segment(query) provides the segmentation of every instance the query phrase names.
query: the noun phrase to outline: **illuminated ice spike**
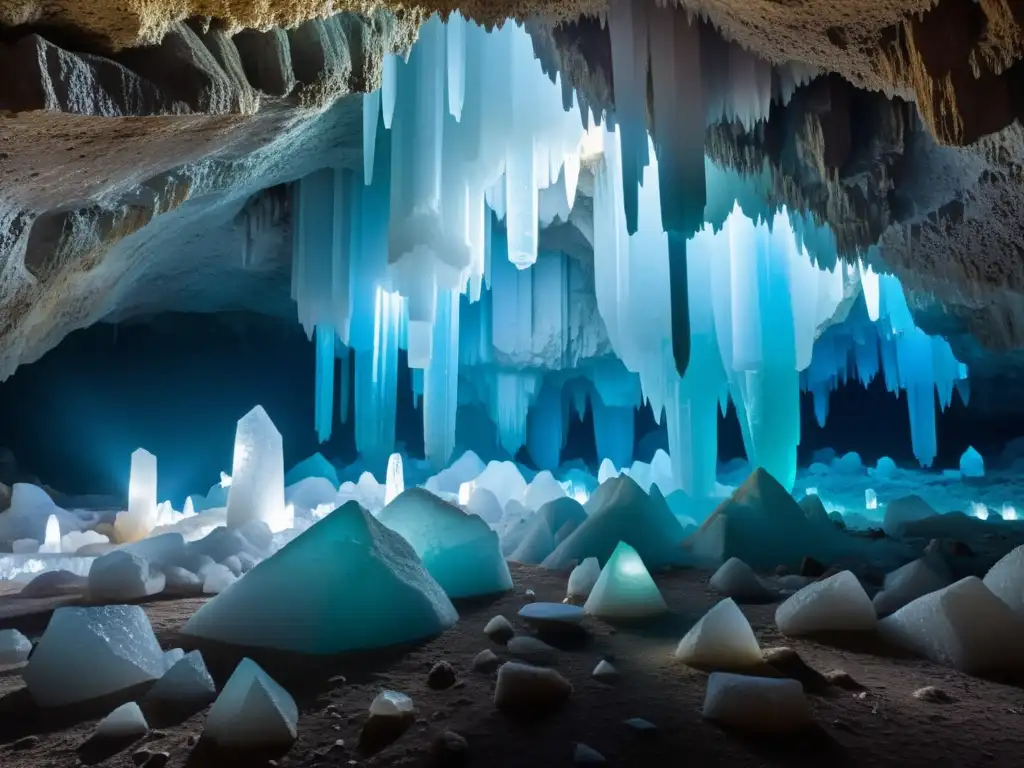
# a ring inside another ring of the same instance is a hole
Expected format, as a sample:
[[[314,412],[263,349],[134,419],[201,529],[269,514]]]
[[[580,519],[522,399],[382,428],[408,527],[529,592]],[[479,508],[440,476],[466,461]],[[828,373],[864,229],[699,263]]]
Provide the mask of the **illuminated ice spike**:
[[[61,534],[59,521],[56,515],[50,515],[47,519],[44,542],[39,549],[39,553],[46,553],[55,554],[61,552]]]
[[[1003,503],[1001,510],[1001,515],[1004,521],[1014,521],[1018,520],[1018,514],[1015,506],[1011,503]]]
[[[371,465],[383,466],[394,449],[397,405],[398,357],[402,302],[401,297],[377,287],[374,313],[373,346],[369,349],[356,351],[355,390],[356,445],[364,460]]]
[[[872,489],[865,489],[865,508],[868,510],[876,510],[878,507],[878,502],[876,492]]]
[[[966,478],[980,478],[984,476],[985,472],[984,461],[981,455],[973,447],[969,447],[960,458],[959,466],[962,476]]]
[[[971,502],[970,507],[971,515],[981,520],[987,520],[989,516],[989,511],[986,504],[978,502]]]
[[[424,443],[425,457],[431,464],[439,469],[447,466],[455,446],[456,422],[458,403],[460,294],[455,291],[446,291],[438,297],[437,314],[433,329],[432,355],[423,377],[423,401]]]
[[[315,419],[318,438],[321,443],[326,442],[331,435],[334,414],[335,342],[335,333],[331,326],[317,325],[315,334],[316,356],[315,383]]]
[[[609,620],[631,620],[648,618],[664,614],[668,609],[661,594],[638,553],[630,545],[620,541],[604,567],[584,606],[585,612],[598,618]]]
[[[232,482],[232,477],[221,470],[219,484],[221,488],[227,488],[231,486]]]
[[[253,520],[262,520],[274,533],[289,528],[284,496],[284,467],[281,435],[262,406],[257,406],[237,422],[231,482],[228,497],[226,519],[229,528],[239,528]]]
[[[129,499],[127,511],[118,513],[115,519],[114,531],[118,542],[129,543],[143,539],[156,527],[158,514],[157,505],[157,458],[145,449],[139,448],[132,454],[129,484]]]
[[[401,455],[397,453],[393,453],[389,459],[386,474],[385,505],[389,504],[405,490],[404,480],[403,464]]]

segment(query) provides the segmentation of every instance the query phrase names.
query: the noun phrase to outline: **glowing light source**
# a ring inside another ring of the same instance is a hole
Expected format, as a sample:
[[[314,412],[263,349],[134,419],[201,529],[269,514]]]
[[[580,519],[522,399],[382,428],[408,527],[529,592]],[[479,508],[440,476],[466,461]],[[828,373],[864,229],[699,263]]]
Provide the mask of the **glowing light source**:
[[[386,474],[385,505],[389,504],[399,495],[404,491],[404,476],[403,465],[401,455],[397,453],[393,453],[390,457],[388,462]]]
[[[54,515],[50,515],[47,520],[44,543],[39,550],[40,553],[60,553],[61,549],[61,533],[58,518]]]
[[[989,511],[987,506],[983,503],[971,502],[970,508],[972,515],[981,520],[987,520],[989,516]]]
[[[231,486],[232,482],[232,476],[229,475],[222,471],[220,474],[220,487],[227,488]]]
[[[665,602],[639,554],[629,545],[621,540],[602,570],[600,576],[584,606],[584,610],[589,614],[603,619],[639,619],[659,615],[668,611]]]
[[[878,508],[878,504],[876,492],[872,489],[869,488],[865,490],[865,507],[869,510],[875,510]]]
[[[1010,503],[1004,503],[1002,507],[1001,512],[1003,519],[1007,521],[1015,521],[1018,519],[1018,515],[1014,505]]]
[[[805,491],[805,496],[818,495],[818,487],[808,487]]]
[[[475,481],[469,481],[461,484],[459,488],[458,499],[459,497],[459,504],[463,506],[467,506],[474,491],[476,485]]]

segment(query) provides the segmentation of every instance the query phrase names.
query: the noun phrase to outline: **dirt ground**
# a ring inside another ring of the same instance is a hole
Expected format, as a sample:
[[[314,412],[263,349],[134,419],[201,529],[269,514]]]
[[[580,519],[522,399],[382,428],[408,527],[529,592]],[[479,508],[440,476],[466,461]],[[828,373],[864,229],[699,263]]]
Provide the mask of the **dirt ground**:
[[[459,734],[468,742],[467,765],[508,768],[571,765],[577,741],[598,750],[611,765],[644,766],[925,766],[957,768],[1019,765],[1024,743],[1024,690],[967,676],[920,660],[822,644],[782,638],[774,627],[774,605],[743,606],[763,648],[789,646],[817,671],[844,670],[867,689],[861,694],[835,687],[828,695],[810,696],[817,729],[782,740],[755,739],[726,731],[701,718],[706,675],[675,662],[672,651],[685,632],[718,598],[706,587],[708,573],[683,571],[657,577],[673,616],[647,628],[617,628],[588,620],[589,640],[583,648],[560,650],[554,667],[574,685],[574,692],[562,710],[537,721],[522,724],[496,711],[492,703],[495,674],[474,672],[471,661],[486,647],[505,660],[509,654],[482,633],[489,618],[502,613],[522,632],[528,631],[516,615],[531,588],[539,600],[561,601],[567,577],[536,568],[513,566],[515,591],[499,599],[460,608],[461,622],[446,634],[407,652],[355,659],[303,661],[262,655],[256,659],[294,694],[301,710],[298,742],[275,762],[281,766],[409,766],[437,764],[433,745],[446,730]],[[0,745],[0,767],[41,768],[82,765],[130,766],[138,749],[169,753],[172,768],[260,764],[251,758],[233,760],[194,746],[202,732],[204,712],[176,724],[155,723],[150,736],[111,755],[80,752],[97,719],[120,702],[105,702],[89,711],[46,713],[34,709],[16,669],[0,670]],[[417,722],[393,744],[372,756],[358,750],[359,734],[372,698],[384,688],[409,694],[417,706]],[[44,628],[54,604],[0,596],[0,628],[17,627],[35,640]],[[144,606],[165,649],[181,645],[176,632],[203,600],[158,601]],[[460,678],[455,688],[436,692],[426,685],[429,668],[441,659],[450,662]],[[220,686],[239,658],[239,653],[204,649],[207,662]],[[612,658],[622,677],[613,687],[595,681],[590,673],[602,658]],[[954,700],[941,705],[916,699],[913,692],[926,686],[938,686]],[[633,733],[623,721],[639,717],[654,723],[659,731],[645,738]]]

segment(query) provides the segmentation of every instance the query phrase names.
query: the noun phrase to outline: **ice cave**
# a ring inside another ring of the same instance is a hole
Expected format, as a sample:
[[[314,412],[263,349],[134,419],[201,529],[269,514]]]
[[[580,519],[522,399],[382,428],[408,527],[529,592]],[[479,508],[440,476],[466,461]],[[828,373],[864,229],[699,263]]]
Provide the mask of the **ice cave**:
[[[659,765],[672,753],[695,765],[1010,766],[1019,763],[1024,657],[1024,418],[1019,389],[1024,362],[1024,180],[1024,16],[1013,2],[614,0],[297,2],[0,0],[0,379],[0,766],[458,766]]]

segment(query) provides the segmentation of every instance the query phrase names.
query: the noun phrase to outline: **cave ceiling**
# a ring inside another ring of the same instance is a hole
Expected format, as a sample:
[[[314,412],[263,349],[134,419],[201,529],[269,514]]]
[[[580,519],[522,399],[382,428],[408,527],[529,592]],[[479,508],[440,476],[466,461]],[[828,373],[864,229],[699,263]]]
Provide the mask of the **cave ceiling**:
[[[457,10],[485,24],[513,15],[526,22],[541,60],[562,72],[595,108],[614,109],[607,35],[600,21],[607,5],[599,0],[397,4],[315,0],[49,0],[0,0],[0,71],[17,74],[0,80],[0,379],[43,354],[72,330],[97,322],[171,310],[200,311],[247,309],[290,318],[287,183],[326,164],[358,168],[362,149],[358,94],[379,86],[384,53],[407,51],[427,14]],[[863,255],[903,279],[921,327],[949,337],[958,355],[987,381],[1017,380],[1024,343],[1024,223],[1024,136],[1020,124],[1024,4],[1010,0],[847,0],[681,0],[678,11],[773,63],[801,62],[823,73],[751,132],[723,123],[706,131],[706,153],[720,165],[763,176],[769,201],[810,210],[833,227],[845,256]],[[550,244],[585,259],[593,229],[585,194],[570,223],[543,233]]]

